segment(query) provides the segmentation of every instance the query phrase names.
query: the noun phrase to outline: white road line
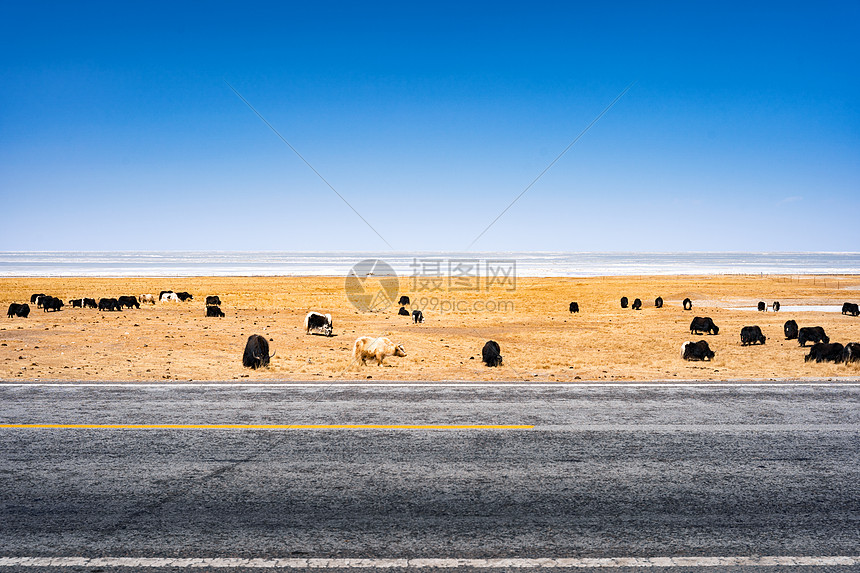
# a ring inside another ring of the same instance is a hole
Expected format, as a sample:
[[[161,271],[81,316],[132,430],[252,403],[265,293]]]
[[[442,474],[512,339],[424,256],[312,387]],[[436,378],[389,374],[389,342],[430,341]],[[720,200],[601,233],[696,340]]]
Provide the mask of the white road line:
[[[818,567],[849,566],[860,565],[860,555],[850,556],[731,556],[709,557],[627,557],[593,558],[519,558],[475,559],[440,558],[381,559],[371,558],[282,558],[169,558],[101,557],[97,558],[75,557],[0,557],[0,567],[32,567],[36,568],[55,567],[76,567],[195,568],[207,568],[212,569],[231,568],[292,569],[301,568],[324,569],[374,569],[397,568],[420,569],[434,568],[447,569],[472,568],[480,569],[499,568],[594,568],[661,567],[665,568],[684,567],[786,567],[795,566]]]
[[[235,388],[339,388],[347,387],[368,388],[394,388],[413,387],[436,388],[561,388],[565,389],[588,388],[752,388],[825,387],[832,388],[847,387],[860,387],[860,381],[828,382],[664,382],[574,383],[484,383],[462,382],[430,382],[408,383],[396,382],[384,383],[344,382],[283,382],[261,383],[197,382],[152,383],[144,382],[115,383],[71,382],[0,382],[0,388],[7,387],[90,387],[113,388],[189,388],[212,387]]]
[[[658,433],[692,432],[701,433],[731,433],[750,432],[765,433],[810,432],[829,432],[856,433],[860,432],[860,423],[805,424],[753,423],[748,424],[738,423],[713,424],[709,423],[649,424],[611,424],[569,423],[567,424],[554,424],[534,425],[531,429],[535,431],[605,432]]]

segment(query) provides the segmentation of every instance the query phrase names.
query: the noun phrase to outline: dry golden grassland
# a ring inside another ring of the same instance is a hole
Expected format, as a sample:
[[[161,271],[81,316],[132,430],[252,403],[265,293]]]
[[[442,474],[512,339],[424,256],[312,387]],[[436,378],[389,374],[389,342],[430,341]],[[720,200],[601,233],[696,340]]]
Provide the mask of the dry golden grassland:
[[[410,279],[401,279],[400,292],[412,296],[413,302],[432,297],[458,305],[456,310],[425,307],[425,324],[413,324],[411,318],[397,315],[397,305],[376,313],[359,313],[346,298],[343,277],[60,278],[0,278],[0,379],[9,380],[322,380],[464,380],[589,381],[839,379],[860,377],[860,365],[804,363],[805,350],[795,341],[784,341],[783,322],[794,318],[800,326],[823,326],[833,342],[860,342],[860,318],[822,312],[758,312],[734,308],[779,300],[784,307],[798,304],[837,305],[860,300],[860,277],[660,276],[656,277],[518,278],[514,291],[507,285],[487,291],[410,292]],[[44,312],[33,305],[30,318],[5,318],[9,302],[29,302],[30,294],[43,292],[68,302],[71,298],[155,294],[167,289],[192,292],[195,300],[184,303],[158,303],[116,313],[67,307],[58,312]],[[354,365],[351,352],[356,337],[385,336],[406,347],[407,357],[387,357],[384,367]],[[249,334],[265,334],[275,355],[269,368],[254,371],[242,368],[241,355]],[[309,309],[333,314],[335,337],[306,335],[302,324]],[[679,355],[682,341],[706,339],[717,355],[712,362],[684,362]],[[500,343],[505,365],[490,369],[481,363],[481,347],[490,338]],[[710,316],[721,329],[718,336],[690,336],[689,325],[694,316]],[[743,325],[759,325],[768,339],[764,346],[741,347],[739,334]],[[206,318],[203,300],[209,294],[219,294],[226,318]],[[620,309],[620,297],[642,298],[643,310]],[[683,311],[680,302],[687,296],[694,301],[693,311]],[[568,313],[569,302],[578,301],[580,314]],[[653,307],[657,295],[666,300],[663,309]]]

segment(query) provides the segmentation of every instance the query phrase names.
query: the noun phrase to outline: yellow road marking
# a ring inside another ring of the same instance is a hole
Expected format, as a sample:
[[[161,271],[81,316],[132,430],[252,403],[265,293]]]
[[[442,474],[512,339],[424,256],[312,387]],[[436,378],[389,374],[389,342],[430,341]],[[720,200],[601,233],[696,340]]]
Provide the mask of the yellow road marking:
[[[366,429],[427,430],[514,430],[533,429],[534,425],[448,425],[440,424],[418,425],[396,424],[392,425],[378,424],[0,424],[0,429],[130,429],[137,430],[160,429],[233,429],[292,430],[343,429],[353,429],[362,430]]]

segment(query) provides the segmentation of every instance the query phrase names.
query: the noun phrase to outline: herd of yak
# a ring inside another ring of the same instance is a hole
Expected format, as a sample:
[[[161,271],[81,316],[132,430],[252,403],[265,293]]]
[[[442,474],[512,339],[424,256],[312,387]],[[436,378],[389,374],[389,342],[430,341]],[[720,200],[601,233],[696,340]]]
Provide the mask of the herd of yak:
[[[844,363],[860,362],[860,343],[831,343],[823,328],[819,326],[799,328],[795,320],[787,320],[784,325],[785,340],[798,340],[800,346],[805,347],[807,342],[813,343],[804,361]],[[716,354],[704,339],[697,342],[687,341],[682,344],[681,351],[682,359],[690,361],[712,360]],[[690,334],[702,334],[719,335],[719,328],[710,317],[695,317],[690,324]],[[766,338],[758,325],[742,327],[740,334],[742,346],[765,344]],[[857,303],[845,302],[842,307],[842,315],[860,316],[860,308]],[[692,310],[692,301],[686,297],[682,302],[684,310]],[[637,297],[630,307],[634,310],[641,310],[642,302]],[[578,302],[571,302],[569,308],[570,313],[579,313]],[[767,311],[767,304],[761,300],[757,306],[758,311]],[[622,308],[627,308],[629,304],[628,297],[622,297],[620,303]],[[659,308],[663,307],[663,299],[657,296],[654,307]],[[771,308],[776,312],[780,310],[780,302],[774,301]]]
[[[134,308],[139,309],[141,304],[146,303],[155,304],[156,296],[149,294],[143,294],[138,296],[120,296],[116,298],[100,298],[97,303],[94,298],[81,298],[69,300],[69,304],[73,308],[96,308],[100,311],[120,311],[124,308]],[[66,304],[58,298],[41,293],[31,295],[30,304],[34,304],[45,311],[60,311]],[[160,292],[158,299],[164,302],[169,301],[184,301],[193,300],[193,295],[187,292],[176,293],[170,290]],[[7,312],[8,318],[17,317],[27,318],[32,310],[28,304],[11,303]],[[221,303],[220,298],[216,295],[206,297],[207,316],[225,317],[219,307]]]
[[[786,340],[798,340],[800,347],[812,342],[806,361],[843,363],[860,362],[860,343],[831,343],[822,326],[799,327],[795,320],[787,320],[783,326]],[[403,346],[392,342],[388,338],[364,336],[356,340],[353,349],[354,363],[366,364],[367,359],[375,360],[380,366],[386,356],[406,356]],[[92,298],[73,299],[68,302],[74,308],[96,308],[100,311],[120,311],[124,308],[140,308],[141,303],[155,304],[156,296],[146,294],[137,296],[121,296],[117,298],[102,298],[97,302]],[[265,337],[254,334],[248,338],[243,355],[243,366],[255,369],[267,366],[274,354],[269,355],[269,345]],[[681,358],[690,361],[711,360],[716,355],[705,340],[684,342],[681,348]],[[305,319],[306,334],[319,334],[331,336],[333,331],[331,315],[310,311]],[[495,340],[486,341],[482,351],[482,360],[488,367],[502,366],[501,348]],[[697,317],[691,321],[690,334],[719,335],[719,328],[710,317]],[[758,325],[742,327],[740,334],[741,346],[764,344],[767,339]],[[60,311],[65,303],[58,298],[40,293],[31,295],[30,303],[46,311]],[[206,317],[225,317],[220,308],[221,300],[217,295],[206,296]],[[176,293],[170,290],[159,293],[158,301],[184,301],[193,299],[192,294],[185,292]],[[28,317],[30,312],[29,304],[10,303],[7,317]],[[856,303],[844,302],[842,309],[842,315],[860,316],[860,309]],[[642,301],[637,297],[630,306],[627,296],[620,299],[621,308],[642,309]],[[409,316],[404,306],[411,303],[405,294],[398,302],[401,306],[397,314]],[[412,312],[414,323],[421,323],[425,320],[420,309]],[[580,309],[577,302],[570,302],[569,313],[578,313]],[[691,310],[693,305],[688,297],[682,303],[684,310]],[[663,299],[657,296],[653,305],[662,309]],[[763,302],[758,302],[758,311],[767,311],[767,305]],[[770,307],[779,312],[780,303],[776,300]]]

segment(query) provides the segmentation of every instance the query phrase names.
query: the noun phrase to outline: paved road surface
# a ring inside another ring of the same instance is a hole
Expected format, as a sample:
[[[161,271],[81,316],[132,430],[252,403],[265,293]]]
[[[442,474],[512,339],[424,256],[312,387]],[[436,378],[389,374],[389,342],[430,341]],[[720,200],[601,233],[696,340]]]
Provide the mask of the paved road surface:
[[[860,555],[860,385],[634,386],[278,386],[84,386],[0,385],[0,462],[0,557],[44,556],[279,559],[334,558],[636,558]],[[8,428],[8,424],[232,424],[527,425],[528,429],[346,429]],[[808,570],[860,570],[860,559],[834,568],[813,562]],[[648,570],[701,570],[683,561]]]

